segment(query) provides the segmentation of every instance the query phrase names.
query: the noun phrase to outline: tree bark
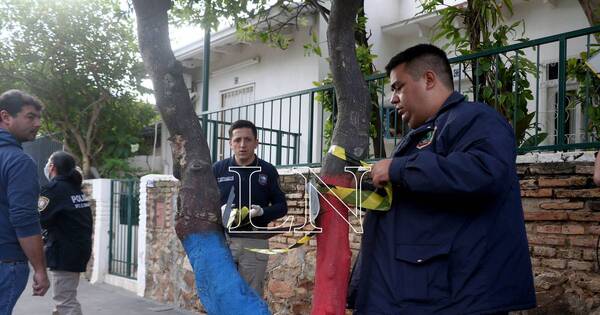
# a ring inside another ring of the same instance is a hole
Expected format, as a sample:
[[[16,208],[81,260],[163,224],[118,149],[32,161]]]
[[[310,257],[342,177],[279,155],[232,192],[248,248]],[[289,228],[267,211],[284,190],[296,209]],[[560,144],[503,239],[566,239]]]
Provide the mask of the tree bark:
[[[600,23],[600,0],[579,0],[579,2],[587,18],[590,25],[592,26],[596,25]]]
[[[226,243],[221,225],[220,200],[216,181],[213,174],[208,145],[203,135],[199,121],[193,107],[183,79],[182,66],[175,58],[170,45],[168,30],[168,11],[172,5],[170,0],[134,0],[133,3],[137,18],[138,40],[146,70],[152,78],[157,106],[171,137],[175,176],[181,181],[175,230],[185,249],[195,274],[197,294],[209,314],[270,314],[267,305],[246,283],[238,273]]]
[[[330,66],[338,104],[338,115],[332,138],[332,144],[341,146],[347,151],[361,158],[367,157],[368,152],[371,103],[370,96],[356,57],[354,32],[356,17],[362,0],[333,0],[331,4],[331,12],[327,32],[329,46]],[[349,248],[348,234],[349,228],[343,217],[348,218],[344,206],[335,197],[326,196],[333,206],[321,199],[321,209],[318,222],[323,231],[317,238],[317,261],[312,314],[345,314],[345,308],[351,256]],[[352,176],[344,172],[345,163],[337,158],[326,155],[320,175],[326,183],[348,186],[353,184]]]
[[[178,237],[182,240],[189,234],[200,231],[221,230],[218,198],[219,194],[215,179],[212,173],[211,162],[208,146],[204,138],[201,127],[183,80],[182,66],[175,58],[170,45],[168,30],[168,19],[167,12],[171,6],[171,1],[165,0],[154,0],[150,1],[133,1],[134,7],[137,14],[138,36],[140,49],[146,69],[152,79],[158,109],[165,124],[171,135],[171,142],[174,165],[178,170],[176,174],[181,183],[180,194],[181,208],[178,212],[176,219],[176,230]]]

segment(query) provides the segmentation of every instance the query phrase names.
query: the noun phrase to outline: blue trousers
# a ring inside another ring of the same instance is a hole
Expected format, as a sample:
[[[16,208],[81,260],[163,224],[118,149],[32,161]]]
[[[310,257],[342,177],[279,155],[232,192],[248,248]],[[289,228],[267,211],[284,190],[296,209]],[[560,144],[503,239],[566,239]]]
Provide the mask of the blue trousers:
[[[4,262],[0,261],[0,315],[11,315],[14,307],[19,297],[22,293],[27,285],[29,273],[29,267],[26,261],[20,262]]]

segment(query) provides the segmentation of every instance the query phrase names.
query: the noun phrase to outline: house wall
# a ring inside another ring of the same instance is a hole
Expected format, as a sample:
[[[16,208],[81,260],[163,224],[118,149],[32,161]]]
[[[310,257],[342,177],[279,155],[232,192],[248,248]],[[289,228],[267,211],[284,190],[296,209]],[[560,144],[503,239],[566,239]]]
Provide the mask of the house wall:
[[[303,45],[310,40],[308,28],[303,27],[293,33],[294,40],[285,51],[262,43],[253,43],[249,45],[242,44],[234,46],[228,53],[212,53],[211,73],[256,57],[260,57],[260,62],[237,70],[221,74],[211,74],[209,86],[209,111],[221,109],[221,93],[225,91],[250,84],[254,84],[254,100],[260,100],[313,87],[312,82],[318,80],[318,59],[315,55],[305,57]],[[201,87],[202,76],[201,69],[194,73],[194,82]],[[203,92],[200,87],[199,96]]]
[[[534,161],[536,163],[519,163],[518,170],[521,187],[521,193],[532,261],[539,307],[526,314],[586,314],[600,311],[600,277],[596,255],[597,240],[600,236],[600,189],[592,185],[593,163],[589,162],[592,154],[558,156],[532,155],[519,159]],[[148,189],[147,212],[146,276],[145,297],[191,309],[202,310],[195,294],[194,275],[173,229],[175,203],[173,198],[177,190],[177,181],[157,181]],[[273,314],[310,314],[315,269],[316,243],[314,237],[308,244],[284,254],[269,256],[268,272],[264,295]],[[289,210],[288,215],[294,216],[297,222],[303,222],[306,203],[304,191],[304,176],[290,170],[281,170],[280,183],[288,201]],[[295,243],[301,236],[287,233],[269,239],[271,248],[288,246]],[[351,250],[354,258],[360,246],[360,234],[350,233],[349,237]],[[540,161],[555,161],[561,159],[572,161],[543,163]],[[351,221],[356,227],[358,220],[355,216]]]

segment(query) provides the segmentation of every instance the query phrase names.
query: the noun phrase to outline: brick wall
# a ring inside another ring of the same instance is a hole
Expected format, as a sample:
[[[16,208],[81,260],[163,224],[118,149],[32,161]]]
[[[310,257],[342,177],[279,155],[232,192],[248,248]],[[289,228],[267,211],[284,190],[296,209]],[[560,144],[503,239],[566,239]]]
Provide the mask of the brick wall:
[[[535,314],[587,314],[600,311],[600,276],[597,264],[597,244],[600,233],[600,189],[595,187],[592,182],[593,167],[592,163],[546,163],[519,165],[518,172],[521,179],[522,199],[533,267],[539,308],[528,313]]]
[[[520,164],[517,169],[521,180],[522,198],[538,297],[539,307],[527,314],[588,314],[600,311],[600,275],[596,261],[596,246],[600,231],[600,189],[593,186],[591,179],[593,163],[565,162],[553,163]],[[174,194],[177,188],[173,182],[157,182],[156,187],[150,188],[147,202],[148,214],[146,297],[174,304],[180,307],[199,310],[201,307],[194,292],[193,274],[173,229]],[[285,254],[269,256],[268,275],[264,293],[273,314],[309,314],[314,283],[316,244],[314,238],[309,244]],[[305,202],[304,187],[304,176],[280,169],[282,190],[286,191],[290,215],[295,217],[294,225],[304,221]],[[286,233],[270,239],[271,248],[286,247],[294,243],[301,237],[297,234]],[[350,245],[354,258],[360,245],[360,235],[349,233]]]
[[[193,271],[182,245],[175,234],[174,225],[174,220],[176,205],[176,196],[178,188],[178,182],[172,181],[155,181],[147,188],[146,213],[146,272],[144,297],[152,299],[162,303],[174,304],[178,307],[202,312],[202,307],[196,294]]]

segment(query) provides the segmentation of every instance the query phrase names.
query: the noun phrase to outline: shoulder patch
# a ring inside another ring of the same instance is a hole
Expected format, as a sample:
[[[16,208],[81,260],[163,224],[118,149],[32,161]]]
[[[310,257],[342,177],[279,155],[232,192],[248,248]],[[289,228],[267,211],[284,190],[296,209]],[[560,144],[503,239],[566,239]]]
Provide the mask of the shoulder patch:
[[[436,130],[437,130],[437,126],[432,129],[426,133],[425,134],[421,140],[417,143],[416,148],[418,149],[422,149],[430,145],[432,142],[434,138]]]
[[[45,210],[48,205],[50,201],[49,198],[48,198],[44,196],[40,196],[38,200],[38,211],[41,212]]]

